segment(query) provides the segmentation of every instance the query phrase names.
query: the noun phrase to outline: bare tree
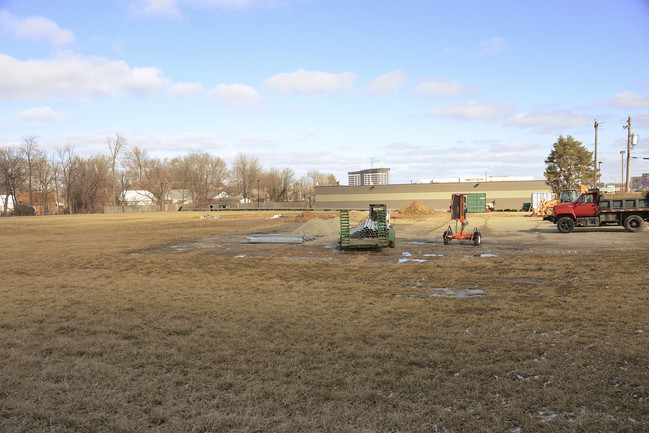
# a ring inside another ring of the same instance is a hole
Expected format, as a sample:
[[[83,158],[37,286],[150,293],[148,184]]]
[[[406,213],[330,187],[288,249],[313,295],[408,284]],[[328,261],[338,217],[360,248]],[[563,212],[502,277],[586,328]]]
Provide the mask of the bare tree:
[[[146,163],[149,159],[146,152],[138,147],[134,147],[131,151],[127,152],[124,159],[124,163],[127,173],[131,180],[131,184],[138,188],[143,188],[141,186],[144,176],[145,167]]]
[[[233,166],[231,174],[231,179],[236,186],[239,193],[247,200],[250,198],[251,190],[256,186],[256,182],[260,180],[261,168],[257,157],[239,153],[236,157]]]
[[[339,186],[340,184],[339,182],[333,174],[327,174],[326,177],[324,184],[324,186]]]
[[[190,164],[186,157],[176,157],[168,161],[167,164],[169,172],[170,185],[170,189],[173,189],[182,191],[182,200],[190,199],[195,203],[197,199],[196,193],[191,190],[190,185],[191,183]]]
[[[130,189],[131,185],[131,180],[125,170],[120,170],[117,174],[117,179],[118,193],[119,201],[122,207],[122,211],[125,212],[126,192]]]
[[[0,180],[5,193],[5,200],[3,208],[3,214],[8,215],[8,209],[9,198],[12,198],[14,206],[18,205],[16,194],[19,187],[24,183],[26,176],[26,164],[19,151],[13,147],[0,148]]]
[[[280,171],[280,170],[274,168],[269,170],[262,175],[262,184],[269,199],[276,202],[285,201],[289,201],[289,195],[294,183],[294,174],[293,170],[286,168]]]
[[[293,199],[297,201],[305,200],[305,195],[309,193],[310,189],[310,183],[307,177],[305,175],[298,180],[294,182],[293,187],[293,195],[294,195]]]
[[[307,193],[315,193],[315,186],[331,186],[340,185],[333,174],[326,174],[314,169],[309,169],[307,173],[302,179],[307,188]]]
[[[279,201],[279,197],[281,194],[281,179],[279,174],[279,170],[272,168],[265,172],[261,174],[261,187],[263,187],[270,201],[274,201],[275,202]]]
[[[189,187],[193,202],[199,204],[208,202],[210,193],[221,189],[228,172],[226,164],[221,158],[213,156],[204,152],[190,152],[184,159],[184,174],[186,183]]]
[[[72,204],[72,171],[74,167],[75,156],[72,146],[69,144],[56,150],[58,158],[58,174],[62,177],[61,184],[65,201],[65,207],[69,213],[73,213]]]
[[[46,156],[44,155],[34,161],[34,170],[33,168],[35,182],[41,196],[42,212],[44,214],[49,213],[49,196],[55,185],[55,172],[54,168],[55,164]]]
[[[32,180],[33,176],[34,160],[39,158],[41,154],[38,148],[37,140],[37,136],[32,135],[22,137],[22,143],[20,147],[20,151],[26,160],[26,164],[28,180],[29,202],[29,206],[33,206],[33,195]]]
[[[120,151],[128,145],[126,138],[117,133],[115,137],[107,136],[106,138],[106,142],[109,149],[111,161],[112,185],[112,203],[114,207],[116,204],[116,162]]]
[[[84,213],[91,213],[96,212],[99,208],[100,191],[105,190],[109,184],[109,172],[110,160],[103,156],[97,156],[84,159],[77,156],[74,158],[71,170],[71,196],[72,208],[75,212]]]
[[[143,179],[143,188],[147,190],[151,195],[152,199],[158,203],[161,211],[164,210],[165,200],[166,202],[170,189],[169,165],[167,160],[151,159],[146,162],[144,166]]]
[[[292,189],[295,181],[294,178],[295,174],[293,170],[289,168],[285,168],[278,174],[280,175],[282,192],[279,197],[280,201],[288,201],[289,199],[290,192]]]

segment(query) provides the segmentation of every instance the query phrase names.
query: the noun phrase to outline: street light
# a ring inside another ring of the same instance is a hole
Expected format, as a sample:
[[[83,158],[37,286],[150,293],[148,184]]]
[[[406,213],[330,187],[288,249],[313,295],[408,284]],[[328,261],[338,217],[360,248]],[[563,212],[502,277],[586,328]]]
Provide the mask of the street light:
[[[626,152],[623,150],[620,151],[622,168],[621,175],[621,183],[624,184],[624,156]]]
[[[599,161],[598,164],[597,181],[595,186],[597,187],[597,185],[599,182],[601,178],[601,165],[603,162],[604,161]]]

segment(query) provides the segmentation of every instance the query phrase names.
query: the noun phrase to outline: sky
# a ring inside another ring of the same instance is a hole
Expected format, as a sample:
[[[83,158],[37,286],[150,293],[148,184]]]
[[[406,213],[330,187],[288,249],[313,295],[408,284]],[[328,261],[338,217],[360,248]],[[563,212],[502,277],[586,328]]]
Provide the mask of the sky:
[[[440,1],[432,0],[58,0],[0,0],[0,146],[17,146],[25,136],[36,136],[40,149],[50,153],[69,144],[79,156],[108,155],[106,137],[120,134],[128,140],[128,150],[137,146],[156,158],[183,156],[192,151],[207,152],[231,164],[238,152],[257,157],[263,169],[291,167],[298,178],[310,170],[334,174],[341,184],[347,184],[347,172],[374,167],[390,167],[390,184],[474,176],[527,176],[544,179],[545,161],[558,137],[571,135],[592,151],[595,143],[595,119],[598,123],[598,154],[604,183],[621,182],[622,150],[626,150],[628,115],[639,141],[631,153],[631,176],[649,172],[649,139],[649,0]]]

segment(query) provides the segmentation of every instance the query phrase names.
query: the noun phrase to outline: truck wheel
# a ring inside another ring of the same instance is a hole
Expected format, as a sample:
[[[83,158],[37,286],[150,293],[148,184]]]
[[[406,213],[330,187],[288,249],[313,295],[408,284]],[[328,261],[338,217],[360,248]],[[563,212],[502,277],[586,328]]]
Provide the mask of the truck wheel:
[[[644,222],[640,216],[635,215],[631,215],[624,220],[624,226],[627,231],[631,232],[635,232],[639,231],[643,228]]]
[[[575,223],[573,219],[569,217],[561,217],[557,222],[557,227],[560,232],[565,233],[569,233],[574,230],[575,224]]]

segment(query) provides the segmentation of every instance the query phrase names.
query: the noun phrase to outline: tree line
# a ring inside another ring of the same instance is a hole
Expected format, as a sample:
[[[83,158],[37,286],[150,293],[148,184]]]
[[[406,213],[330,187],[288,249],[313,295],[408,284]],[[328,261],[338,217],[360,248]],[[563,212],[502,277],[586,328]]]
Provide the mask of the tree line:
[[[27,195],[22,204],[31,207],[38,201],[46,211],[51,208],[54,200],[57,212],[74,213],[92,213],[100,211],[105,203],[116,205],[124,204],[128,190],[141,190],[163,209],[172,189],[182,191],[185,199],[198,206],[214,202],[214,197],[223,193],[244,201],[264,201],[279,202],[302,201],[307,194],[313,193],[316,185],[339,185],[334,175],[322,173],[317,170],[309,170],[306,175],[296,179],[295,172],[289,168],[274,168],[264,169],[256,156],[238,153],[229,168],[223,159],[205,152],[189,151],[186,155],[170,158],[151,157],[146,151],[138,147],[129,148],[127,139],[119,134],[106,137],[107,154],[84,157],[77,155],[71,145],[63,146],[48,154],[39,147],[37,137],[33,135],[23,137],[19,145],[0,148],[0,190],[4,196],[3,213],[8,214],[10,199],[17,205],[19,193]]]

